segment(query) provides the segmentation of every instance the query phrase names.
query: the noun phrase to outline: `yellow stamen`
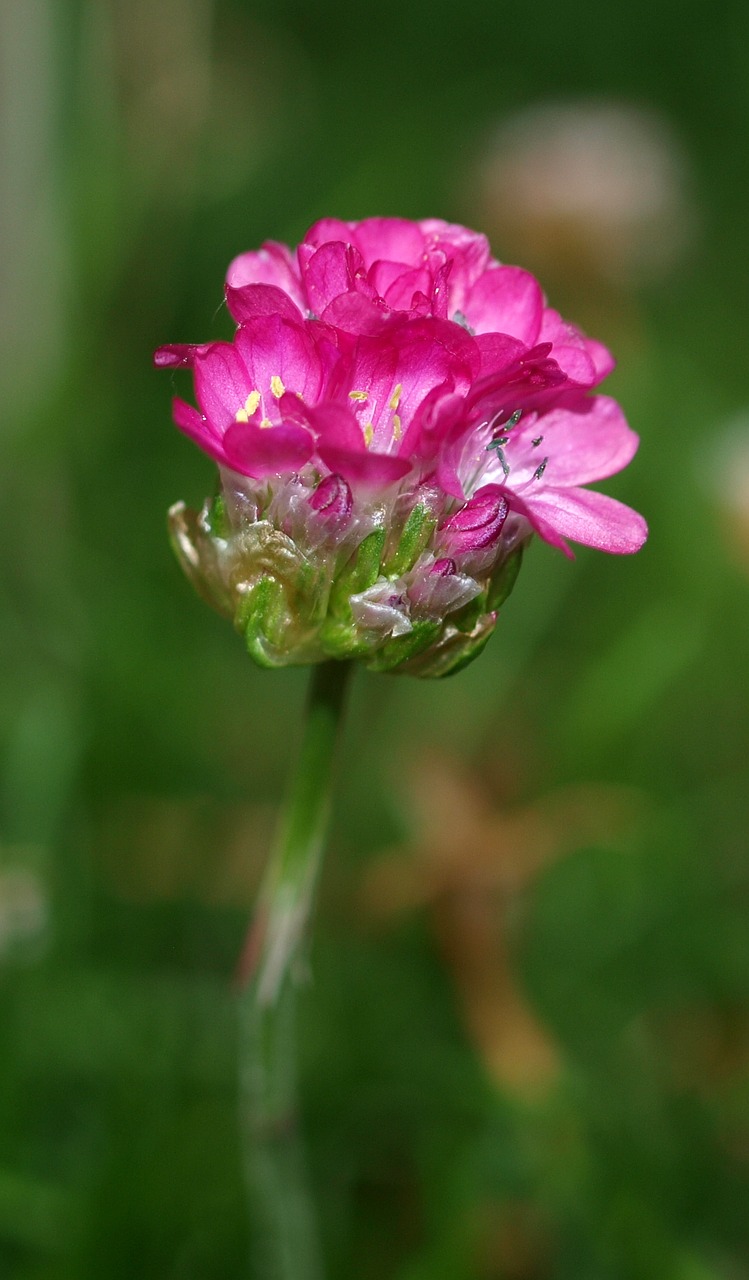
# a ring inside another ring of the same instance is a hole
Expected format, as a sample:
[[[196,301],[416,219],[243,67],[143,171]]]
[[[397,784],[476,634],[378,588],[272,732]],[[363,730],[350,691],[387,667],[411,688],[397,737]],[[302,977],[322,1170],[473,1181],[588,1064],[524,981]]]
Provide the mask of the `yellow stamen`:
[[[370,422],[364,425],[364,436],[365,444],[368,448],[371,444],[373,439],[374,431],[373,423]]]
[[[255,412],[260,402],[261,397],[259,391],[253,390],[247,396],[244,406],[239,409],[235,416],[235,421],[242,423],[247,423],[249,419]]]
[[[273,426],[271,420],[266,417],[261,420],[260,425],[261,428],[269,428]]]
[[[402,436],[402,427],[401,418],[396,414],[393,415],[393,437],[395,441],[399,441]]]
[[[349,398],[355,401],[363,402],[368,399],[368,393],[363,390],[352,390],[349,394]]]
[[[402,384],[398,383],[395,388],[392,396],[389,402],[389,408],[394,411],[398,409],[403,389]]]
[[[281,379],[278,375],[274,375],[271,379],[271,390],[273,395],[276,399],[280,399],[285,392],[285,387]]]

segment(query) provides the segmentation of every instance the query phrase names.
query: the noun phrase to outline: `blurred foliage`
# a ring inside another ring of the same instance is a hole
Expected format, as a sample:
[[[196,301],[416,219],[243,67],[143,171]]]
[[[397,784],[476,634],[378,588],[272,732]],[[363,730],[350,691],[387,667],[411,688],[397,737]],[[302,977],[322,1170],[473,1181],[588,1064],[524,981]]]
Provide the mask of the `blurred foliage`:
[[[574,563],[535,545],[496,635],[479,663],[444,685],[360,676],[355,687],[303,1022],[303,1113],[331,1280],[738,1280],[749,1275],[749,862],[746,849],[749,740],[747,504],[728,504],[745,451],[717,465],[722,424],[746,409],[749,8],[621,0],[602,6],[386,0],[374,7],[278,0],[6,0],[0,12],[2,278],[0,678],[0,1275],[16,1280],[227,1279],[247,1273],[247,1223],[235,1123],[235,1034],[230,979],[296,733],[305,673],[255,670],[232,631],[194,599],[169,555],[163,513],[179,497],[197,506],[212,483],[210,463],[169,426],[170,379],[149,367],[156,344],[228,334],[220,287],[229,258],[268,237],[294,241],[317,215],[440,215],[492,230],[496,254],[512,261],[528,219],[511,218],[515,191],[493,172],[497,131],[534,104],[607,102],[646,109],[672,136],[683,178],[671,213],[685,243],[650,280],[607,274],[585,257],[586,229],[550,226],[521,243],[561,309],[611,344],[621,359],[612,385],[644,443],[634,466],[606,487],[649,515],[652,540],[640,556],[620,561],[582,550]],[[455,803],[438,841],[429,808],[452,785]],[[604,789],[615,788],[622,820],[596,822]],[[584,791],[592,806],[584,822],[564,807]]]

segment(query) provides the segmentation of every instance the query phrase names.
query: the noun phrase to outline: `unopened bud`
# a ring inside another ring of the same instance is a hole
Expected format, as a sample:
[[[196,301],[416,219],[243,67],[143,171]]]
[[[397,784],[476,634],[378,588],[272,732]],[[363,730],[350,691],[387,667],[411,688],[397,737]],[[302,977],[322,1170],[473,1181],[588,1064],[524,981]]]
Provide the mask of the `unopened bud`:
[[[331,474],[322,481],[308,499],[310,507],[324,517],[334,519],[346,518],[350,515],[353,503],[351,489],[343,477],[337,474]]]
[[[477,495],[445,522],[440,531],[440,542],[442,547],[453,554],[459,556],[488,547],[498,540],[508,512],[508,505],[506,499],[495,491]]]

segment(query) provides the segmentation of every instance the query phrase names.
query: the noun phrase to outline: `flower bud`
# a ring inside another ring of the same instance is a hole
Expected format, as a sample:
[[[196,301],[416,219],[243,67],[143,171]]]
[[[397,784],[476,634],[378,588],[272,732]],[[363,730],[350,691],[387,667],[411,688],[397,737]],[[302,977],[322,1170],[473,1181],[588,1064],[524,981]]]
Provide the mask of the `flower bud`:
[[[322,481],[308,500],[310,507],[324,518],[339,520],[346,519],[351,513],[353,501],[350,487],[340,475],[332,474]]]
[[[440,546],[450,555],[458,558],[494,545],[500,537],[509,509],[506,499],[491,486],[478,494],[455,514],[447,519],[440,530]]]

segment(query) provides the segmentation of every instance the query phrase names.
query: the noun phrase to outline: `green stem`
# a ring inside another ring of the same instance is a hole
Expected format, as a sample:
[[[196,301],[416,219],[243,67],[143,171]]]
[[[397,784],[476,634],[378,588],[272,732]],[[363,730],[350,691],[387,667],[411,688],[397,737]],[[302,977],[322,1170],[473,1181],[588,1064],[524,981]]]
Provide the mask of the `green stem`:
[[[333,760],[348,674],[348,663],[329,662],[313,667],[301,751],[280,828],[261,887],[256,913],[240,965],[241,998],[240,1099],[245,1165],[252,1210],[252,1241],[258,1280],[320,1280],[322,1272],[314,1213],[307,1186],[303,1153],[297,1127],[296,1036],[296,987],[303,972],[302,953],[329,816]]]

